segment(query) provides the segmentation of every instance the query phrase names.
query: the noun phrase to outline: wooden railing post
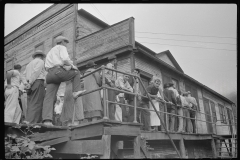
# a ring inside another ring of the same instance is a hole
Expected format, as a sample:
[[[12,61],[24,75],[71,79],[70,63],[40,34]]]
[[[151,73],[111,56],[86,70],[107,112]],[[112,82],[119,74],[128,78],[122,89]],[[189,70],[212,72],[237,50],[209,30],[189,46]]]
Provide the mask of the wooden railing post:
[[[105,79],[105,66],[102,66],[102,79],[103,93],[103,107],[104,115],[103,119],[108,119],[107,115],[107,111],[106,98],[106,90],[105,86],[106,88]]]
[[[137,103],[137,99],[136,90],[136,86],[135,84],[134,93],[135,93],[134,98],[134,121],[132,122],[137,123],[137,107],[136,109]]]

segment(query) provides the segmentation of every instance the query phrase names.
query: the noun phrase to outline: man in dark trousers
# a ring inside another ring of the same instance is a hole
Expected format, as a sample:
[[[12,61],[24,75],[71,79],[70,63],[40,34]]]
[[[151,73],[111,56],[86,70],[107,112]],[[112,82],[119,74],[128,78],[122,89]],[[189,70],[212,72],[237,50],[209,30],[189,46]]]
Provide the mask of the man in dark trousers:
[[[167,83],[165,84],[164,85],[164,92],[163,90],[164,99],[166,102],[170,102],[171,103],[167,103],[167,112],[173,114],[175,114],[175,110],[176,106],[175,106],[177,103],[176,97],[173,91],[168,89],[169,88],[169,84]],[[167,121],[169,122],[169,128],[168,126],[169,131],[173,132],[174,131],[175,117],[176,116],[170,115],[166,116],[168,117]]]
[[[57,45],[52,48],[48,53],[46,57],[45,63],[45,67],[48,72],[46,76],[46,84],[47,82],[46,90],[46,94],[44,99],[42,115],[42,119],[44,124],[49,126],[53,126],[52,122],[53,120],[53,109],[54,105],[53,103],[59,87],[61,82],[63,82],[71,80],[73,81],[72,88],[73,92],[72,95],[74,99],[77,99],[85,90],[81,91],[80,76],[80,72],[77,67],[74,64],[73,66],[73,62],[70,58],[67,49],[67,45],[69,41],[66,37],[60,36],[59,35],[56,39],[56,43]]]
[[[135,93],[135,92],[139,94],[140,94],[139,83],[139,79],[137,79],[137,78],[133,76],[129,76],[129,77],[128,81],[130,85],[133,89],[133,93]],[[128,100],[129,105],[135,106],[134,105],[134,95],[126,94],[125,95],[125,99]],[[133,122],[134,120],[134,108],[132,107],[130,107],[129,110],[128,122]],[[140,72],[140,70],[135,68],[136,69],[132,70],[132,74],[137,75],[135,76],[139,76]],[[137,118],[136,118],[139,123],[140,121],[139,116],[140,112],[138,108],[137,110],[137,115],[136,113]],[[140,103],[140,99],[139,98],[141,97],[137,97],[137,102],[136,106],[138,107]]]
[[[27,96],[27,104],[28,104],[26,116],[26,121],[24,122],[32,124],[35,123],[41,123],[42,107],[45,94],[44,82],[45,78],[45,72],[44,63],[43,59],[45,58],[45,54],[40,50],[38,50],[32,55],[33,59],[27,66],[23,74],[26,79],[26,80],[28,83],[30,88],[28,89]]]

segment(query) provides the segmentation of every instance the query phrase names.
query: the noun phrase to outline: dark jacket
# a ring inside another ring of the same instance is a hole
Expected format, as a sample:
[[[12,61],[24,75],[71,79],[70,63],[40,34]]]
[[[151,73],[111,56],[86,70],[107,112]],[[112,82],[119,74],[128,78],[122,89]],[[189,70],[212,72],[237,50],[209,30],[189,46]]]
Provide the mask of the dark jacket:
[[[177,101],[176,96],[175,96],[173,91],[172,90],[164,89],[163,93],[164,99],[165,101],[170,102],[171,102],[176,105],[177,103]],[[167,104],[168,107],[170,107],[170,104]],[[171,107],[173,107],[172,105]]]

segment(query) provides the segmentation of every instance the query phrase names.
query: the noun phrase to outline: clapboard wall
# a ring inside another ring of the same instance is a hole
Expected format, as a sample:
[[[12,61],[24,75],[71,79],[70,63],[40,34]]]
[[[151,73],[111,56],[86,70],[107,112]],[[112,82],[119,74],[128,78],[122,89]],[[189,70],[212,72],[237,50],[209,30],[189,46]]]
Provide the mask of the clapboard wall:
[[[57,4],[59,5],[54,5],[50,7],[29,21],[12,33],[5,38],[5,47],[4,45],[5,52],[5,70],[8,70],[12,68],[14,64],[19,64],[23,66],[22,72],[26,66],[32,59],[32,55],[35,51],[36,47],[42,50],[46,55],[50,49],[54,46],[53,38],[60,34],[68,38],[70,42],[67,47],[69,53],[72,58],[73,51],[73,38],[74,20],[73,22],[74,14],[74,4]],[[8,60],[12,59],[13,63]],[[12,65],[8,65],[11,63]]]

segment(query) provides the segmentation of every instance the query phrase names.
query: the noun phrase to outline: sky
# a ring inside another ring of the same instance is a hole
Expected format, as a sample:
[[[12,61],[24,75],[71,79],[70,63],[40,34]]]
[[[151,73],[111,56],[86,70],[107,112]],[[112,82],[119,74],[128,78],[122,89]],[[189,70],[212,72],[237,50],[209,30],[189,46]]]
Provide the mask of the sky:
[[[110,25],[114,24],[131,17],[134,17],[135,40],[153,51],[157,53],[167,50],[169,50],[185,73],[186,74],[224,96],[228,97],[229,94],[237,94],[237,12],[237,4],[163,4],[159,3],[149,4],[103,4],[85,3],[83,4],[78,4],[78,9],[83,9]],[[4,37],[26,22],[53,4],[48,3],[41,4],[5,4],[5,10]]]

